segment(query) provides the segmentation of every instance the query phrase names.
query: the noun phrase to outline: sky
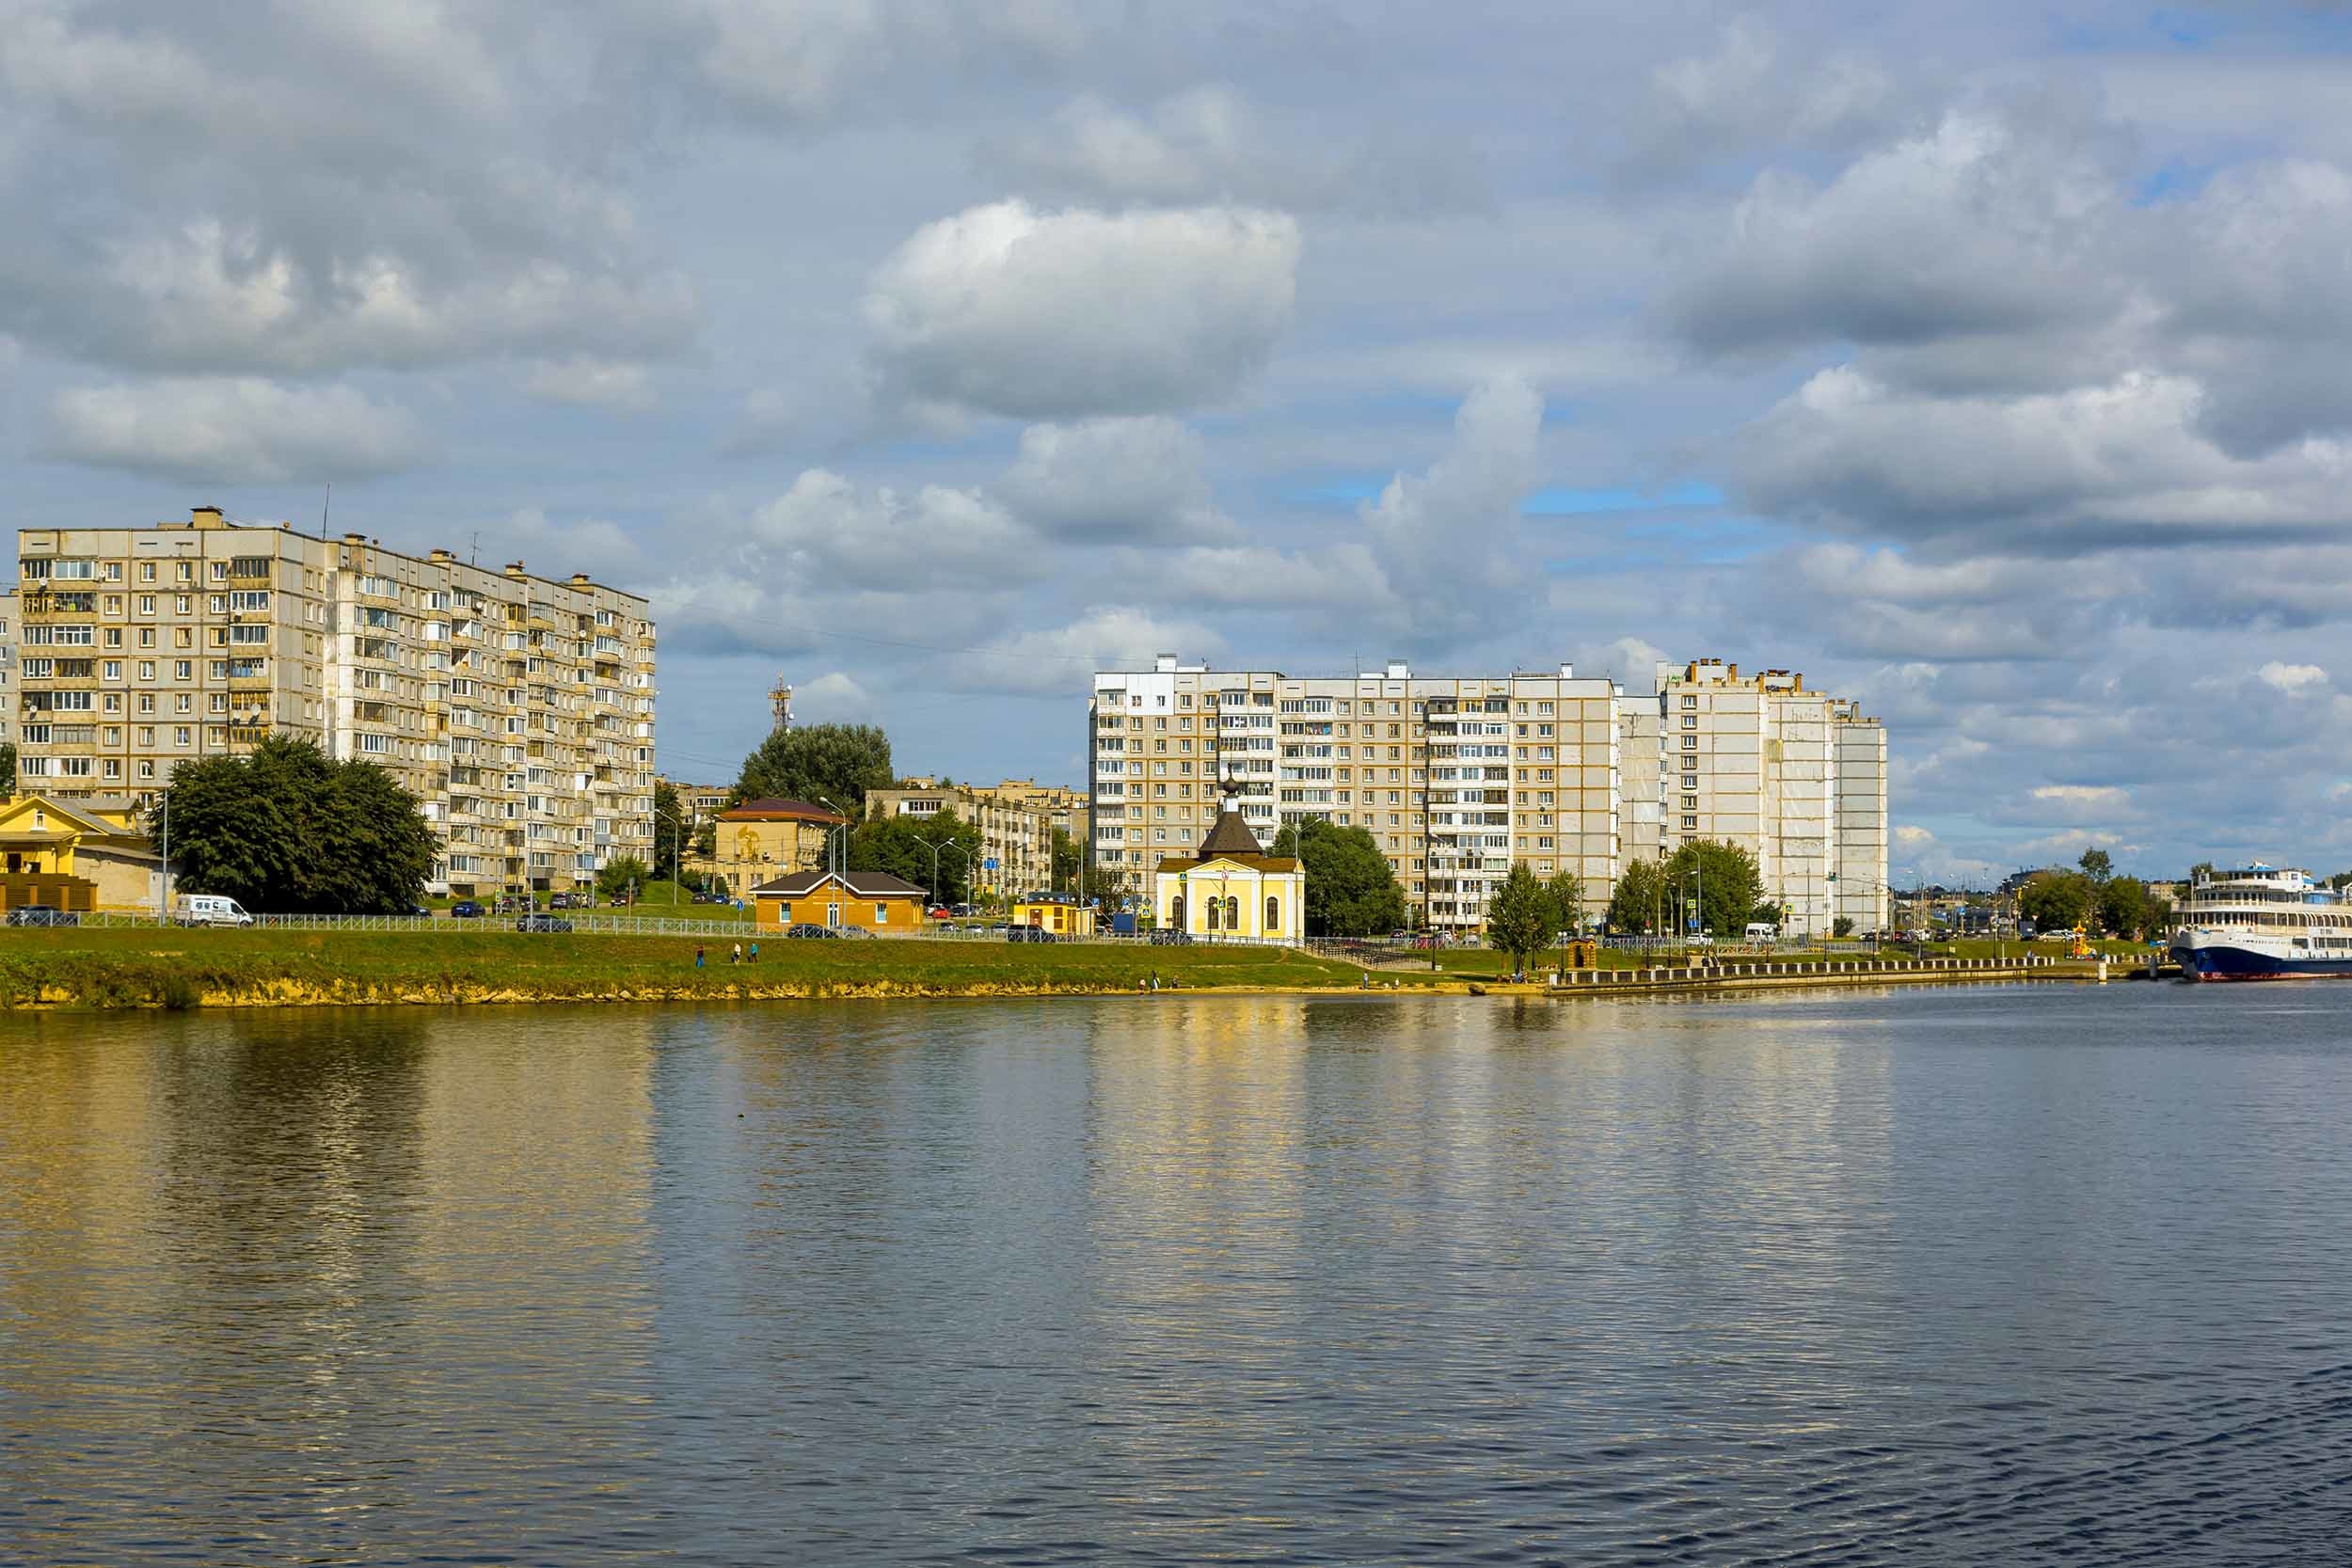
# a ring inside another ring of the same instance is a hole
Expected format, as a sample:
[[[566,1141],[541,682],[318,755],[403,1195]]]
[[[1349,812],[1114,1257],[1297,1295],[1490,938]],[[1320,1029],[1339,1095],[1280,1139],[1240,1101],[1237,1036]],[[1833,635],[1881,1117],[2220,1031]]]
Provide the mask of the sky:
[[[1089,677],[1155,655],[1317,674],[1403,657],[1433,675],[1577,665],[1646,693],[1659,657],[1797,669],[1889,724],[1895,879],[1977,881],[2106,847],[2122,870],[2174,876],[2197,859],[2352,866],[2352,8],[2316,3],[2148,9],[2070,4],[1718,6],[1171,0],[0,0],[0,453],[16,527],[146,525],[211,502],[247,521],[342,530],[645,592],[660,622],[660,763],[675,778],[725,781],[766,729],[769,684],[792,680],[799,718],[882,723],[903,770],[1082,781]]]

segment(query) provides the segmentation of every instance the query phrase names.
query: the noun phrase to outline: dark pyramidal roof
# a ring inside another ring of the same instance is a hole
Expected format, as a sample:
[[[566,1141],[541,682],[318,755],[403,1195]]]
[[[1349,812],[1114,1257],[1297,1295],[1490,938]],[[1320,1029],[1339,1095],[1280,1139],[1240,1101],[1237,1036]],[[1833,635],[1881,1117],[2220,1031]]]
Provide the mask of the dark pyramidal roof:
[[[1229,808],[1220,814],[1198,851],[1200,859],[1206,859],[1221,855],[1263,855],[1265,851],[1238,812]]]

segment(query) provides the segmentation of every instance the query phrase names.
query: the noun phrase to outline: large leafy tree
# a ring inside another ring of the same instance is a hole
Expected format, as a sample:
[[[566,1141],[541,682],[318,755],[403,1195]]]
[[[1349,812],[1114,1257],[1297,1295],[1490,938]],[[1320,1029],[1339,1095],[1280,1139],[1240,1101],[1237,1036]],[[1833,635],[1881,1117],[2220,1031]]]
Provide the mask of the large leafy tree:
[[[2074,872],[2056,872],[2038,875],[2020,892],[2019,912],[2043,931],[2072,928],[2083,924],[2092,912],[2095,890],[2089,877]]]
[[[1403,927],[1406,917],[1404,895],[1388,860],[1372,835],[1361,828],[1343,828],[1318,817],[1285,826],[1278,832],[1272,853],[1299,860],[1305,879],[1302,911],[1308,935],[1341,937],[1385,935]]]
[[[0,743],[0,800],[11,797],[15,794],[17,774],[17,750],[14,743]]]
[[[1493,946],[1511,955],[1515,971],[1524,971],[1530,958],[1548,947],[1560,932],[1558,903],[1550,891],[1523,864],[1515,864],[1490,898],[1486,919],[1486,938]]]
[[[1666,887],[1681,889],[1686,911],[1696,898],[1703,929],[1718,935],[1738,935],[1754,915],[1762,898],[1761,872],[1753,854],[1740,845],[1714,840],[1695,840],[1682,846],[1663,864]]]
[[[1665,875],[1659,861],[1636,859],[1627,863],[1612,891],[1607,914],[1609,928],[1618,932],[1658,934],[1672,918],[1665,895]]]
[[[1546,884],[1546,890],[1553,901],[1557,929],[1570,933],[1581,931],[1584,922],[1582,879],[1573,872],[1561,872]]]
[[[1053,892],[1075,892],[1079,885],[1082,858],[1081,847],[1066,830],[1054,828],[1051,834],[1051,884]]]
[[[651,871],[643,861],[633,856],[620,856],[607,861],[596,872],[596,890],[598,895],[609,900],[634,890],[642,890],[652,879]]]
[[[657,781],[654,797],[654,853],[658,866],[667,869],[677,864],[687,850],[686,836],[690,831],[688,808],[681,794],[666,781]]]
[[[151,832],[162,838],[167,818],[175,885],[184,892],[224,894],[262,912],[395,913],[413,907],[433,866],[437,844],[416,799],[378,766],[359,760],[334,762],[309,740],[271,736],[244,756],[213,758],[182,766],[151,815]]]
[[[2111,856],[2105,849],[2094,847],[2086,849],[2078,862],[2080,872],[2094,883],[2104,883],[2113,876],[2113,863]]]
[[[2116,877],[2096,885],[2095,906],[2100,925],[2110,934],[2124,938],[2137,938],[2150,932],[2156,919],[2153,904],[2142,880],[2128,877]]]
[[[873,816],[859,823],[849,840],[850,869],[879,871],[898,877],[927,890],[933,888],[934,867],[933,847],[937,848],[936,869],[938,895],[946,902],[961,902],[971,897],[971,872],[982,848],[977,826],[964,822],[953,811],[946,810],[923,819],[896,816]]]
[[[862,812],[867,790],[888,788],[895,779],[890,744],[882,729],[866,725],[818,724],[774,732],[746,757],[734,792],[735,800],[778,798],[816,801],[829,800],[852,816]]]

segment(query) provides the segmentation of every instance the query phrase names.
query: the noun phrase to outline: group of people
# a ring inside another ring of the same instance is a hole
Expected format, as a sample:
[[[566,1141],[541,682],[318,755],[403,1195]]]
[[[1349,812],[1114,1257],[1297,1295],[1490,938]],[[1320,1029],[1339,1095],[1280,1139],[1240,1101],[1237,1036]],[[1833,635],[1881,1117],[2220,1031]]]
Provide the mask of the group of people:
[[[755,963],[758,959],[758,943],[755,941],[750,943],[747,957],[744,943],[739,942],[732,944],[730,955],[730,964]],[[704,947],[698,944],[693,964],[698,970],[706,966],[706,955]]]

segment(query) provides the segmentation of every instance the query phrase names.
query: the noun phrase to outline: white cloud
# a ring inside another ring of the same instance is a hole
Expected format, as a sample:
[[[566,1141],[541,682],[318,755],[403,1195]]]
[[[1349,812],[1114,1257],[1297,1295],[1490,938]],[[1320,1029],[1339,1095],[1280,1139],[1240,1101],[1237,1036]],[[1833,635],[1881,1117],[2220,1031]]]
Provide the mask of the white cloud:
[[[558,578],[581,571],[601,581],[624,587],[642,580],[649,563],[636,540],[618,524],[609,519],[588,517],[559,523],[538,508],[525,508],[483,527],[481,533],[492,562],[521,560],[539,575]],[[419,541],[417,548],[468,546],[464,553],[473,555],[468,535],[448,535]]]
[[[577,358],[535,365],[525,385],[531,397],[555,404],[595,407],[621,413],[640,413],[653,408],[655,399],[648,371],[644,365]]]
[[[2265,684],[2290,696],[2301,696],[2327,683],[2329,677],[2325,668],[2311,664],[2290,664],[2273,660],[2263,665],[2257,672],[2258,678]]]
[[[2034,800],[2067,808],[2084,807],[2106,810],[2128,808],[2130,801],[2128,792],[2116,786],[2073,785],[2047,785],[2035,788],[2031,793]]]
[[[329,482],[390,472],[420,461],[426,444],[421,429],[405,408],[378,403],[351,386],[292,386],[252,377],[165,379],[79,388],[59,394],[54,407],[50,454],[72,461],[182,480],[242,483]]]
[[[1651,69],[1646,98],[1633,118],[1625,176],[1649,178],[1719,156],[1750,157],[1758,147],[1837,144],[1884,125],[1893,112],[1897,86],[1886,68],[1869,55],[1845,51],[1818,55],[1805,51],[1793,62],[1777,35],[1755,18],[1738,17],[1724,24],[1709,53],[1675,58]]]
[[[1915,848],[1935,842],[1935,834],[1929,830],[1915,825],[1902,824],[1895,828],[1895,840],[1897,844],[1905,847]]]
[[[946,677],[962,689],[1034,694],[1081,694],[1087,690],[1097,670],[1147,668],[1159,652],[1179,652],[1193,659],[1221,654],[1226,644],[1216,633],[1197,620],[1165,618],[1133,606],[1095,606],[1063,626],[1026,630],[952,661]]]
[[[796,721],[829,722],[870,722],[876,707],[875,696],[855,678],[841,671],[832,671],[812,680],[795,683],[793,693],[793,712]]]
[[[915,408],[1048,420],[1173,411],[1223,400],[1262,367],[1290,320],[1300,242],[1296,224],[1285,214],[1231,207],[1110,214],[1076,210],[1047,213],[1011,200],[971,209],[918,230],[878,270],[863,305],[884,401]]]
[[[886,486],[866,486],[827,469],[802,472],[786,493],[754,511],[743,522],[735,555],[736,569],[755,583],[782,582],[804,592],[844,587],[898,593],[1001,584],[1038,577],[1048,569],[1043,544],[997,503],[979,492],[929,484],[910,493]]]
[[[1524,611],[1538,590],[1527,568],[1530,554],[1518,503],[1538,483],[1543,401],[1531,384],[1503,377],[1475,388],[1457,411],[1453,445],[1422,477],[1397,476],[1358,514],[1385,576],[1410,602],[1409,633],[1425,643],[1470,636]]]
[[[1070,425],[1033,425],[1023,432],[1017,461],[995,489],[1020,515],[1049,533],[1089,542],[1148,542],[1165,544],[1231,538],[1238,531],[1216,505],[1205,476],[1206,448],[1198,434],[1172,418],[1149,417],[1089,420]]]

